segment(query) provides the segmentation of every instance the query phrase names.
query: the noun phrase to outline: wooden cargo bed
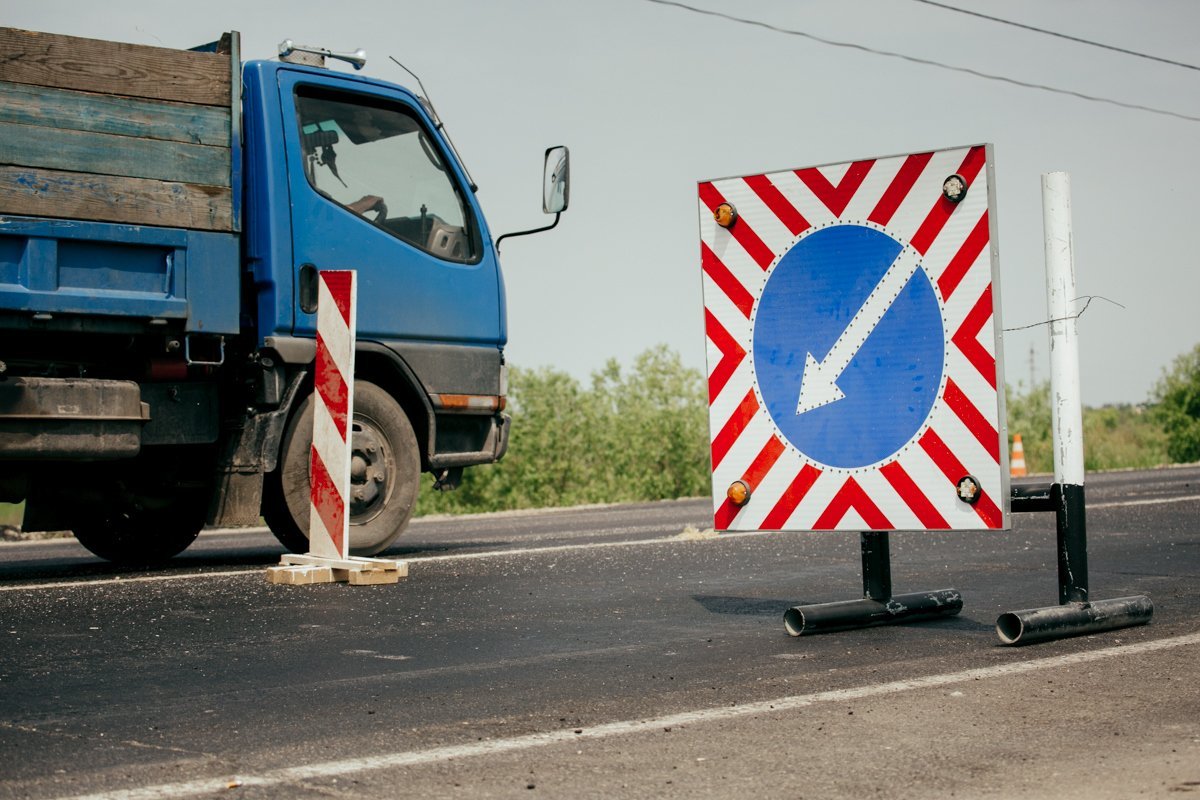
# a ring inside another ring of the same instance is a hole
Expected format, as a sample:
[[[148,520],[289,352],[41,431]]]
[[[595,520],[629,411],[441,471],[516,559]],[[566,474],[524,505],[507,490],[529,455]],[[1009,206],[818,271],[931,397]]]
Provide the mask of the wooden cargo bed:
[[[240,82],[237,34],[226,34],[216,52],[186,51],[0,28],[0,214],[50,217],[227,232],[237,231],[238,109]]]

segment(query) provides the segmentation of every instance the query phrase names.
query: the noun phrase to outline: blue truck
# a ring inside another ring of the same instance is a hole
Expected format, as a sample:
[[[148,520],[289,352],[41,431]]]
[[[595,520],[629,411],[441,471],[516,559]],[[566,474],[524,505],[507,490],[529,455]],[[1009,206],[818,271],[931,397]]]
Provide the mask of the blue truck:
[[[306,551],[318,271],[356,269],[359,287],[350,498],[351,553],[370,556],[389,546],[407,525],[425,472],[438,490],[456,487],[465,467],[498,461],[507,448],[504,286],[496,252],[471,180],[430,103],[401,86],[325,67],[325,58],[341,58],[361,68],[363,58],[283,43],[280,60],[241,62],[236,32],[191,52],[0,28],[0,502],[24,503],[24,530],[69,530],[93,553],[111,560],[149,563],[186,549],[206,524],[229,527],[266,523],[287,549]],[[570,194],[566,148],[547,149],[544,211],[559,216]]]

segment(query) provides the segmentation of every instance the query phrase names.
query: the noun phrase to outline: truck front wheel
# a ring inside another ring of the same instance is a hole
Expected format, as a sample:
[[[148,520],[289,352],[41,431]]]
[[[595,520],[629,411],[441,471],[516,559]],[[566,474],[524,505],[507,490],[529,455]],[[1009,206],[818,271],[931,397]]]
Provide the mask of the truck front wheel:
[[[395,400],[377,385],[360,380],[355,382],[352,433],[351,487],[348,502],[350,517],[350,553],[357,556],[375,555],[389,546],[403,531],[412,515],[419,490],[420,460],[416,438],[408,418]],[[304,399],[289,423],[283,437],[278,469],[265,477],[262,515],[277,539],[292,552],[307,552],[310,499],[310,457],[315,399],[310,395]]]

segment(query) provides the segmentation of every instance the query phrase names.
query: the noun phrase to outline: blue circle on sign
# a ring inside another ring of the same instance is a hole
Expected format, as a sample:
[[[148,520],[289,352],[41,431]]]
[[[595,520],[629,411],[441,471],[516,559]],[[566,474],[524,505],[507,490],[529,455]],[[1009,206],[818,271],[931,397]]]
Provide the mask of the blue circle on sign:
[[[876,464],[898,452],[920,432],[939,394],[944,369],[945,343],[941,306],[925,270],[918,267],[893,299],[882,292],[846,338],[847,329],[894,262],[900,269],[903,244],[877,228],[854,224],[836,224],[807,234],[780,258],[767,280],[755,309],[753,332],[753,362],[758,388],[768,413],[786,440],[807,458],[831,468],[854,469]],[[799,401],[807,365],[810,387],[824,380],[826,390],[841,396],[809,409]],[[843,340],[835,353],[830,352],[841,336]]]

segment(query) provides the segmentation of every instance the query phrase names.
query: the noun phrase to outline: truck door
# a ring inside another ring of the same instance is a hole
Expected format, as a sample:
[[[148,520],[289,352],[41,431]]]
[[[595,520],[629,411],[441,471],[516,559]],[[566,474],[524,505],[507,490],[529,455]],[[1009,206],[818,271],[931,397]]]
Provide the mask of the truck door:
[[[296,304],[293,333],[314,336],[316,316],[304,289],[314,269],[354,269],[358,271],[358,338],[399,345],[403,343],[490,351],[493,362],[504,339],[499,273],[483,221],[461,173],[412,95],[357,79],[282,68],[278,73],[290,190]]]

